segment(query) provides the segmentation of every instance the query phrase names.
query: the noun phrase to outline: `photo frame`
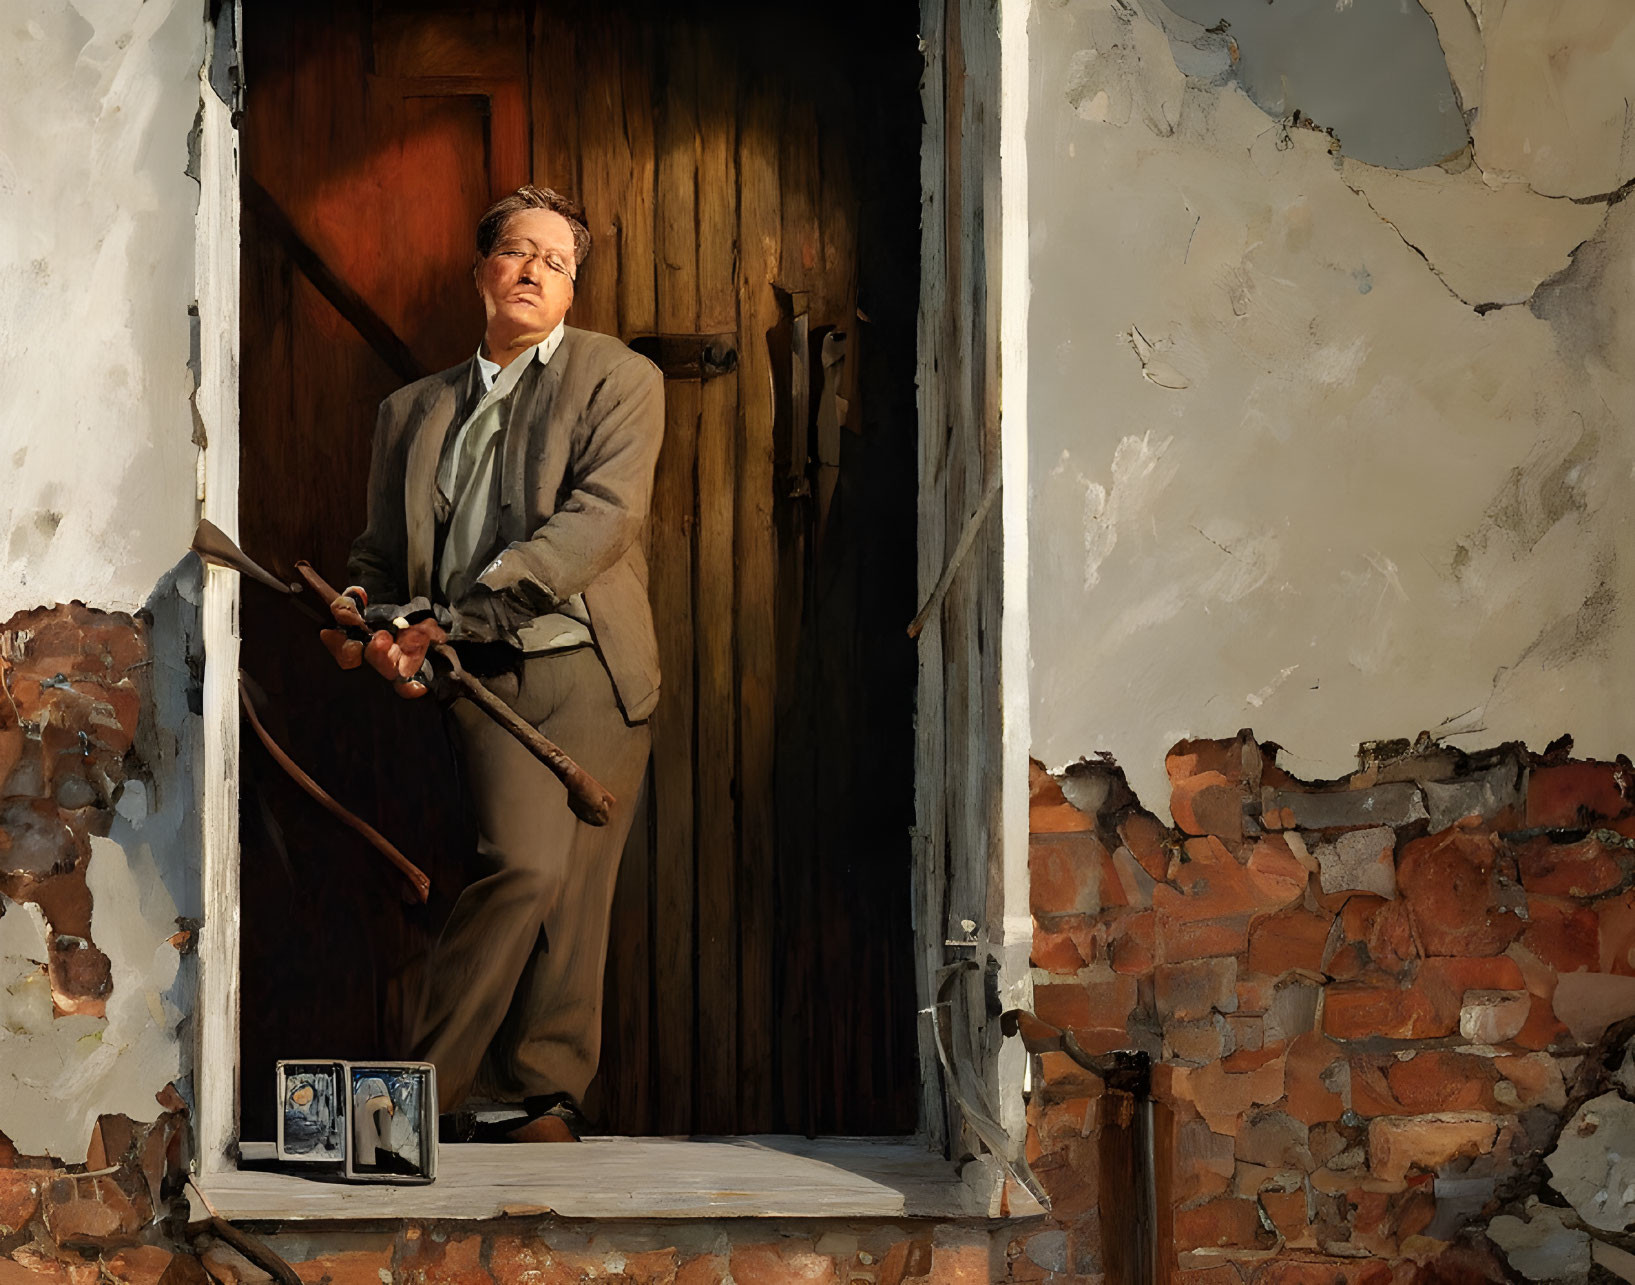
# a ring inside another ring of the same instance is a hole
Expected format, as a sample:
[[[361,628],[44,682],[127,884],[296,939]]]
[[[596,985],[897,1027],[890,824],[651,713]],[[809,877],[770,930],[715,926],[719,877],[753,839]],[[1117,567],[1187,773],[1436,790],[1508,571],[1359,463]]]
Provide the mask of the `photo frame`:
[[[347,1083],[343,1062],[293,1059],[276,1063],[278,1105],[276,1129],[276,1157],[281,1162],[343,1167],[346,1159],[349,1121],[342,1087]]]
[[[438,1118],[435,1068],[431,1063],[378,1061],[365,1063],[343,1063],[347,1125],[344,1172],[350,1181],[400,1183],[429,1183],[435,1180]]]

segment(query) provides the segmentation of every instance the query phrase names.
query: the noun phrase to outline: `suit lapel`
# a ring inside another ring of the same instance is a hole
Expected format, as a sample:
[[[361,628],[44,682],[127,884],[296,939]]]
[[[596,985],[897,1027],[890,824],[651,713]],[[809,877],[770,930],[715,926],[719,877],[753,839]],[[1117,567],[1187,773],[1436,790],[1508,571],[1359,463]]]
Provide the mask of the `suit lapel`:
[[[435,497],[437,471],[446,438],[460,408],[460,392],[469,384],[474,357],[452,371],[449,381],[437,390],[411,441],[405,471],[405,505],[408,585],[410,596],[430,596],[436,536]]]
[[[542,450],[544,436],[556,391],[561,382],[563,370],[569,358],[573,331],[565,329],[562,341],[548,363],[541,368],[535,362],[508,401],[507,418],[500,464],[498,534],[501,545],[529,537],[532,533],[523,528],[529,511],[525,491],[528,481],[527,463],[530,455],[537,459]]]

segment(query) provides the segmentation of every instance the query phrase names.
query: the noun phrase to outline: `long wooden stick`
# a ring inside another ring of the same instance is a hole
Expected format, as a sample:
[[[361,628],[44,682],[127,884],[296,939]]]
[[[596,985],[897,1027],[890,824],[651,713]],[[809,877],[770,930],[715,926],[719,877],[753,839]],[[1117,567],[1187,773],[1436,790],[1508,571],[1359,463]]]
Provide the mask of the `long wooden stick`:
[[[616,801],[612,794],[559,747],[522,719],[502,700],[491,692],[476,678],[464,670],[454,649],[446,643],[432,647],[432,653],[449,666],[452,679],[477,706],[559,778],[566,789],[570,810],[581,820],[596,826],[607,825]],[[328,606],[342,597],[309,562],[296,562],[296,569],[308,586]],[[348,624],[355,628],[363,625],[362,617],[353,605],[343,603]]]
[[[421,904],[429,899],[430,882],[428,876],[404,856],[394,845],[371,826],[339,803],[311,778],[272,738],[259,719],[250,697],[244,676],[241,671],[239,683],[241,702],[251,726],[268,752],[285,772],[311,797],[345,825],[357,832],[403,873],[413,887]]]
[[[498,724],[515,738],[559,778],[566,789],[570,808],[578,818],[592,825],[607,825],[616,800],[612,794],[562,750],[516,714],[505,702],[491,692],[477,679],[464,670],[454,649],[446,643],[434,646],[433,653],[450,666],[452,677],[464,693]]]

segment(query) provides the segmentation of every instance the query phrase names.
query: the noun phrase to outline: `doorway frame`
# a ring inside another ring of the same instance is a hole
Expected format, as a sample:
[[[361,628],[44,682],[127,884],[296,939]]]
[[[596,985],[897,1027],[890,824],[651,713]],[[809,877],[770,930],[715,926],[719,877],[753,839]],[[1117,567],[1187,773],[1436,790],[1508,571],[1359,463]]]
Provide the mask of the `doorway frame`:
[[[932,1020],[948,970],[976,963],[1008,1007],[1031,1007],[1028,871],[1027,353],[1028,265],[1026,140],[1029,0],[919,0],[923,73],[922,210],[918,423],[920,678],[916,724],[915,953],[920,1002],[921,1143],[940,1150],[979,1113],[1001,1128],[1002,1138],[976,1127],[962,1150],[1008,1151],[981,1169],[996,1213],[1008,1163],[1021,1158],[1027,1057],[1018,1039],[1001,1039],[980,1010],[968,1015],[969,1085],[950,1084]],[[239,585],[236,571],[206,567],[201,623],[206,658],[202,685],[203,749],[198,765],[204,919],[200,932],[193,1096],[199,1176],[236,1171],[239,1139]],[[199,469],[201,514],[238,539],[240,158],[233,108],[215,92],[209,62],[200,71],[199,180],[195,262],[200,343],[197,409],[204,440]],[[951,666],[994,645],[986,630],[997,620],[997,685],[968,687],[951,742],[943,696]],[[950,448],[975,453],[954,462],[954,473],[968,472],[965,502],[949,506],[944,471]],[[949,292],[945,253],[959,246],[961,285]],[[982,301],[984,324],[974,327],[965,307],[970,298]],[[214,21],[207,18],[207,47],[221,55]]]

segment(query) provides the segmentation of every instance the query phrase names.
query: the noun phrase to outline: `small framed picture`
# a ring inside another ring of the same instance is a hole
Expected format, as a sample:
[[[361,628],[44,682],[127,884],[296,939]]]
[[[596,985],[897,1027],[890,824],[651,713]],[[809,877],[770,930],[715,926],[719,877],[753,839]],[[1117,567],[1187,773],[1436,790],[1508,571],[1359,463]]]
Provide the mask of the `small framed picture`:
[[[432,1182],[435,1177],[437,1138],[437,1099],[434,1066],[418,1062],[344,1063],[347,1114],[350,1124],[345,1153],[345,1176],[351,1180],[403,1183]]]
[[[281,1161],[341,1166],[346,1159],[347,1125],[344,1066],[343,1062],[284,1060],[275,1064],[279,1107],[277,1118],[276,1157]]]

